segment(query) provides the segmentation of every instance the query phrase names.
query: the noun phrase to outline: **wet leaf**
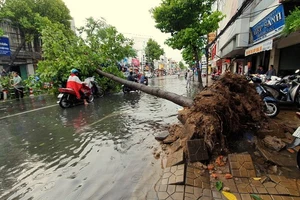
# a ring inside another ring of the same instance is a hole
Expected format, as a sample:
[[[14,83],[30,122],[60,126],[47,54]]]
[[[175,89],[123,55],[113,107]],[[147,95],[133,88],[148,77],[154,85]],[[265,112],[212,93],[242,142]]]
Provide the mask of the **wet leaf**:
[[[250,194],[251,197],[255,200],[263,200],[261,197],[255,194]]]
[[[222,193],[227,199],[228,200],[237,200],[236,196],[233,194],[229,192],[222,191]]]
[[[45,144],[46,143],[42,143],[38,146],[44,146]]]
[[[255,177],[252,179],[258,181],[262,179],[260,178],[255,178]]]
[[[223,183],[221,181],[217,181],[216,184],[216,188],[218,191],[222,191],[221,190],[223,187]]]

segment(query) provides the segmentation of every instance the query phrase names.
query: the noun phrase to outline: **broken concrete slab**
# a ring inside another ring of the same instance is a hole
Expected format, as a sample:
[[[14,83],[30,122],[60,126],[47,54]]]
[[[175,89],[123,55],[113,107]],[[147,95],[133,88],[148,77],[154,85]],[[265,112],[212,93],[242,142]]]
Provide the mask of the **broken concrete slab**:
[[[204,189],[210,189],[210,176],[207,170],[203,170],[190,166],[188,166],[186,172],[185,184],[188,185],[201,188]]]
[[[203,139],[196,139],[194,140],[188,140],[187,143],[187,147],[189,162],[194,162],[208,160],[209,158],[207,150],[205,143]]]
[[[171,167],[175,165],[182,164],[184,161],[184,154],[182,149],[178,151],[174,153],[173,153],[167,158],[167,162],[166,167]]]
[[[267,149],[266,148],[261,142],[258,142],[257,144],[257,148],[265,159],[268,161],[272,162],[280,166],[293,167],[297,166],[296,155],[297,154],[291,154],[287,151],[275,152],[277,151],[271,151]]]
[[[283,141],[275,136],[273,136],[267,135],[263,140],[264,145],[268,148],[272,150],[279,151],[285,147],[286,145]]]

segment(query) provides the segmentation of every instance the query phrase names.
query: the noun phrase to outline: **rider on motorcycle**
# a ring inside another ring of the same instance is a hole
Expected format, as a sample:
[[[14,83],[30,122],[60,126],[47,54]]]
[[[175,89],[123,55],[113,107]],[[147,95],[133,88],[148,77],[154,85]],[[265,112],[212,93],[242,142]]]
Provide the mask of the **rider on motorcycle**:
[[[83,82],[78,78],[79,72],[77,69],[72,69],[69,77],[67,83],[67,88],[70,88],[74,90],[76,94],[76,97],[79,99],[83,98],[85,106],[86,105],[88,104],[86,98],[84,97],[83,86],[84,82]]]

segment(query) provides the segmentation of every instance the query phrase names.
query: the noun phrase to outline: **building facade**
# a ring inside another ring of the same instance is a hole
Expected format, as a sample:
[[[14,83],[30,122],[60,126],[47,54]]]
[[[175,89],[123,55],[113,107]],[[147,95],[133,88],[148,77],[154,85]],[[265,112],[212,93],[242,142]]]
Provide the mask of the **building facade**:
[[[252,70],[256,70],[261,65],[266,73],[270,65],[273,65],[279,75],[284,75],[293,73],[295,70],[299,68],[300,58],[297,53],[300,48],[300,37],[299,33],[293,33],[285,37],[281,33],[284,27],[286,17],[296,6],[300,6],[300,2],[291,0],[287,1],[281,0],[254,0],[246,9],[243,13],[226,31],[212,47],[211,51],[215,51],[214,66],[224,69],[229,66],[231,71],[237,73],[243,73],[247,72],[248,68],[252,68]],[[225,5],[224,0],[219,2],[219,10],[223,12],[227,17],[220,23],[220,30],[222,30],[227,23],[239,8],[243,2],[243,0],[227,0]]]
[[[0,28],[4,31],[4,35],[0,39],[0,54],[0,70],[4,69],[8,72],[15,71],[19,73],[22,79],[26,79],[29,75],[33,75],[38,62],[41,58],[41,43],[39,39],[28,42],[25,41],[25,37],[22,34],[19,29],[13,26],[12,25],[9,20],[5,20],[0,23]]]

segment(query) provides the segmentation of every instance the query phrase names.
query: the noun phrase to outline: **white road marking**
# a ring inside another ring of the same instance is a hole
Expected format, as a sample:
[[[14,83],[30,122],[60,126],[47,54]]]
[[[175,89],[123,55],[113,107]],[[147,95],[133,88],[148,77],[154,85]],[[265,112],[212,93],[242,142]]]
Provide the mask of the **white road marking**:
[[[48,106],[47,106],[35,109],[22,112],[10,115],[4,116],[5,117],[0,117],[0,121],[1,120],[17,116],[25,114],[32,112],[33,112],[49,108],[56,106],[59,106],[56,104]]]

